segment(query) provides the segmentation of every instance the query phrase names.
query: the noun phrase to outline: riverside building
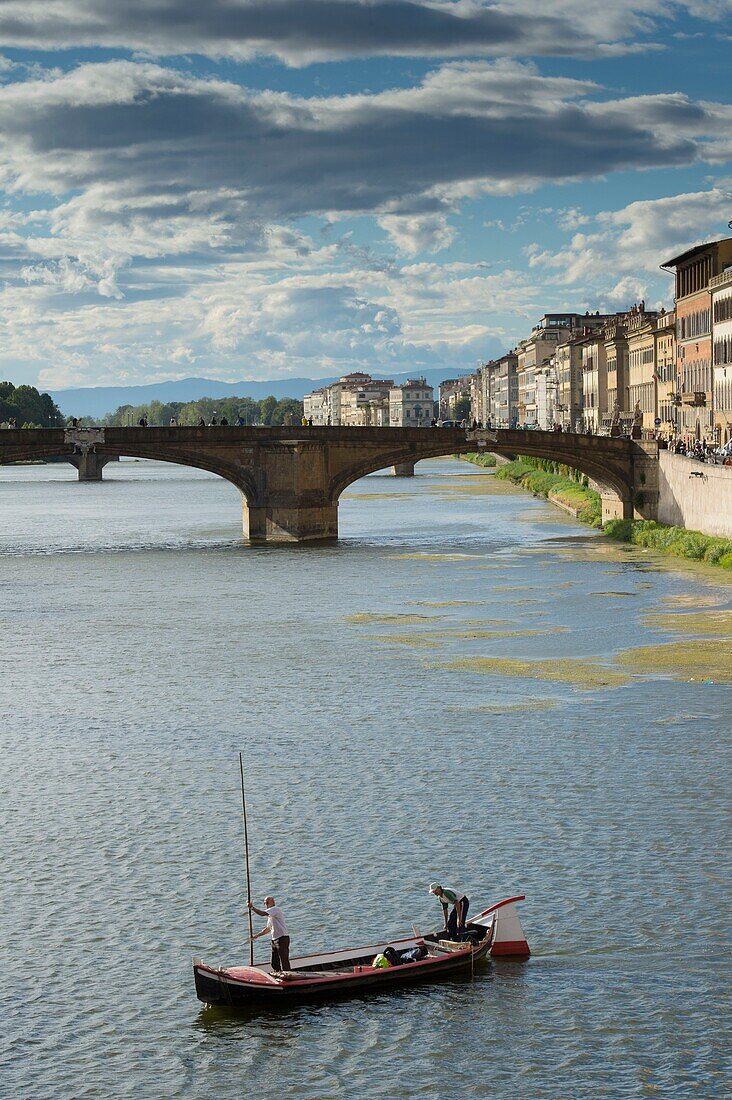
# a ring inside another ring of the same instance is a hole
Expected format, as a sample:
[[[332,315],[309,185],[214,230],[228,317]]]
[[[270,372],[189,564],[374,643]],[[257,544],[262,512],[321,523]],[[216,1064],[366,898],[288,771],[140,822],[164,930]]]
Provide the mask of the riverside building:
[[[605,421],[611,420],[615,412],[619,411],[621,425],[626,426],[633,416],[629,408],[628,375],[628,348],[626,336],[625,317],[619,314],[605,325],[604,338],[606,385],[606,400],[600,416],[600,424],[606,426]]]
[[[657,381],[658,403],[658,417],[661,421],[660,430],[667,435],[676,434],[676,420],[677,416],[676,395],[676,331],[675,312],[662,310],[657,319],[655,327],[655,366]]]
[[[699,438],[712,437],[714,430],[714,381],[712,357],[712,280],[723,273],[732,262],[732,237],[720,241],[710,242],[692,248],[660,265],[675,272],[677,363],[677,385],[681,403],[678,409],[679,432]]]
[[[304,415],[307,419],[312,418],[314,425],[330,424],[336,426],[362,426],[377,423],[379,418],[373,406],[386,403],[387,408],[386,418],[388,423],[389,392],[394,385],[393,380],[378,380],[363,372],[354,372],[342,377],[330,386],[306,394],[303,401]]]
[[[388,418],[387,423],[393,426],[413,427],[428,426],[433,416],[434,400],[433,388],[423,378],[411,379],[401,385],[390,387],[388,399]]]
[[[712,338],[713,360],[714,421],[717,440],[723,445],[732,440],[732,263],[721,274],[711,277],[710,284],[712,307]]]
[[[655,421],[658,416],[658,382],[656,364],[656,329],[658,313],[645,311],[645,303],[641,302],[638,307],[634,306],[626,320],[628,387],[628,410],[632,417],[637,406],[643,414],[642,428],[651,432],[656,428]]]
[[[544,379],[539,385],[543,419],[546,420],[548,405],[564,404],[558,397],[557,363],[552,367],[550,362],[558,346],[571,338],[573,334],[600,329],[607,319],[607,315],[584,313],[557,313],[545,314],[533,328],[530,336],[519,343],[517,350],[518,402],[518,422],[525,427],[552,427],[552,422],[539,424],[539,408],[537,404],[537,371]],[[554,386],[554,400],[549,394]],[[557,414],[553,411],[552,418]]]
[[[327,388],[317,390],[305,395],[303,401],[303,414],[306,419],[312,419],[314,426],[323,426],[327,424],[329,412],[328,392]]]
[[[582,392],[582,416],[583,430],[597,434],[603,421],[608,405],[607,365],[605,340],[602,334],[587,336],[581,344]]]
[[[445,380],[439,384],[439,417],[444,420],[459,419],[464,418],[457,415],[459,403],[465,401],[469,405],[471,394],[471,376],[467,375]]]
[[[514,349],[498,359],[489,362],[483,366],[485,381],[484,399],[486,403],[484,416],[482,422],[486,425],[489,420],[492,426],[498,428],[512,428],[516,427],[518,400],[517,353]]]
[[[558,344],[554,357],[554,361],[557,380],[557,400],[555,408],[555,422],[560,425],[564,431],[582,431],[583,400],[582,346],[589,337],[586,331],[579,334],[573,333],[563,342]]]

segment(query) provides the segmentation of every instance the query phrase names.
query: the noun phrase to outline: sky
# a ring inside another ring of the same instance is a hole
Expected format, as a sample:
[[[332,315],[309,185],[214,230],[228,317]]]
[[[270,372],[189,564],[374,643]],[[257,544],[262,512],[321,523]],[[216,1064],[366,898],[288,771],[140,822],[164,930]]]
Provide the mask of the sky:
[[[466,372],[517,343],[545,311],[624,310],[643,297],[648,306],[672,305],[672,280],[658,265],[694,243],[727,236],[732,212],[732,0],[618,0],[602,5],[580,0],[505,0],[124,0],[0,0],[0,377],[48,388],[146,383],[196,375],[229,381],[338,375],[359,368],[381,376],[444,367],[446,376]]]

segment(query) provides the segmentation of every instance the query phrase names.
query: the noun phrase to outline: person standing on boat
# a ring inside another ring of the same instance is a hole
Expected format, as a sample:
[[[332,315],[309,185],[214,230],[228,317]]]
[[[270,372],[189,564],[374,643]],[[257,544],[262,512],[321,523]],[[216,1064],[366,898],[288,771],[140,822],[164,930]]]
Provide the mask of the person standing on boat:
[[[285,971],[290,969],[289,949],[290,940],[282,909],[275,903],[275,899],[271,895],[264,898],[264,910],[258,908],[251,902],[248,907],[255,913],[267,919],[267,925],[258,933],[254,935],[252,939],[257,939],[269,932],[271,936],[271,965],[273,971]]]
[[[428,891],[436,896],[443,908],[444,924],[444,930],[448,932],[452,941],[457,941],[464,931],[469,904],[469,898],[463,893],[450,888],[444,888],[438,883],[432,882]],[[452,912],[448,915],[448,909],[452,905]]]

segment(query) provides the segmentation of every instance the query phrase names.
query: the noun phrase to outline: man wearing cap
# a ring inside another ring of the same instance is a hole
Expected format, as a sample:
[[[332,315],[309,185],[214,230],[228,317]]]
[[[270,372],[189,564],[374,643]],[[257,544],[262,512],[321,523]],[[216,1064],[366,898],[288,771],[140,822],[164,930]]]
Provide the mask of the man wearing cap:
[[[460,935],[465,929],[465,925],[469,904],[469,898],[462,892],[449,888],[442,887],[439,883],[432,882],[428,891],[436,896],[443,908],[444,930],[448,932],[451,940],[457,941]],[[454,906],[448,918],[448,910],[450,905]]]
[[[271,936],[271,967],[273,971],[285,971],[290,969],[289,949],[290,940],[282,909],[275,903],[275,899],[271,895],[264,898],[264,910],[258,908],[250,902],[249,907],[252,911],[263,917],[267,917],[267,925],[258,933],[253,936],[253,941],[270,932]]]

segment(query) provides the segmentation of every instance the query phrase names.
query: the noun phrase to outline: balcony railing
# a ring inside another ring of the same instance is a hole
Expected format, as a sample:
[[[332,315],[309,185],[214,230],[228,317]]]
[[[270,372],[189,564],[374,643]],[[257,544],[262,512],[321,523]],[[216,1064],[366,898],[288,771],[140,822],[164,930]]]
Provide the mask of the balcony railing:
[[[718,275],[711,278],[709,282],[709,289],[717,289],[730,283],[732,283],[732,266]]]

